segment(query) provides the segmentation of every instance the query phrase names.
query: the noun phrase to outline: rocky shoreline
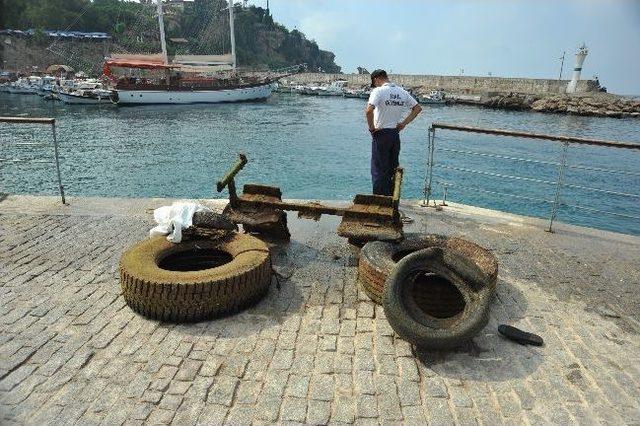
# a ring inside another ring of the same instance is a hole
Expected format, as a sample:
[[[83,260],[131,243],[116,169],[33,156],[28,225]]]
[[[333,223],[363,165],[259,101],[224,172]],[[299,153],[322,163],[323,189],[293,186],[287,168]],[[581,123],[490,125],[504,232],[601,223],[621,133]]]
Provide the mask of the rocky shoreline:
[[[538,112],[572,114],[576,115],[621,118],[640,118],[640,99],[602,93],[586,93],[571,95],[566,94],[548,95],[536,95],[513,93],[507,94],[498,94],[484,95],[474,99],[452,96],[450,102],[455,103],[472,104],[490,108],[525,111],[530,110]]]

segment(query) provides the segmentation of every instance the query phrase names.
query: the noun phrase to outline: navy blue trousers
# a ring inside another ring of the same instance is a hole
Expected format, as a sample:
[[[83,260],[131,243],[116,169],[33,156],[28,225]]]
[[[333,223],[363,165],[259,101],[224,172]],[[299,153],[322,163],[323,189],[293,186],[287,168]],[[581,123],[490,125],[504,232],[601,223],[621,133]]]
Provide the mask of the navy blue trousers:
[[[382,129],[375,132],[372,136],[371,172],[373,188],[373,194],[391,196],[393,193],[393,181],[395,170],[399,164],[400,141],[398,129]]]

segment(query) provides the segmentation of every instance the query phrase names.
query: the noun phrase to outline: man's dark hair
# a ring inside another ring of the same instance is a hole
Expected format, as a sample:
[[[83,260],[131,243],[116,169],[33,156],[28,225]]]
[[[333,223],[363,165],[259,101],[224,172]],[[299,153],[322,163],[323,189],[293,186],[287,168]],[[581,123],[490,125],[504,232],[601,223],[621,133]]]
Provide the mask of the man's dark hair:
[[[371,88],[375,87],[374,82],[375,79],[378,78],[388,79],[388,76],[385,70],[379,69],[375,69],[371,74]]]

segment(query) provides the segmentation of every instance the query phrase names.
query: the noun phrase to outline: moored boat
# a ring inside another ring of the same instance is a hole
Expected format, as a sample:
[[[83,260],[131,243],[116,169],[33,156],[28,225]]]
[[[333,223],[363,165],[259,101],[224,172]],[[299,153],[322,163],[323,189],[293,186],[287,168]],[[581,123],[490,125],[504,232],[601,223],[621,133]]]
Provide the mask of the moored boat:
[[[236,69],[236,57],[233,13],[234,9],[233,0],[229,1],[229,17],[231,53],[226,55],[175,55],[169,60],[165,38],[162,0],[157,0],[158,20],[162,53],[158,55],[113,55],[104,62],[104,75],[111,77],[111,68],[119,68],[145,70],[165,74],[161,77],[146,78],[128,77],[116,79],[114,101],[120,105],[153,104],[221,103],[265,100],[271,95],[275,79],[240,73]]]
[[[149,104],[179,104],[202,103],[220,103],[265,100],[272,94],[272,82],[239,82],[237,86],[225,85],[216,87],[216,80],[211,80],[195,89],[187,85],[179,85],[145,84],[141,83],[129,84],[120,81],[116,86],[116,95],[113,100],[122,105]]]
[[[58,92],[57,95],[58,99],[67,104],[109,104],[112,102],[111,97],[111,93],[107,94],[102,94],[91,91],[77,91],[68,93],[66,92]]]
[[[113,91],[104,89],[102,83],[96,82],[85,82],[80,83],[72,90],[61,90],[56,93],[58,99],[67,104],[104,104],[112,102]]]
[[[317,91],[319,96],[342,96],[346,87],[347,87],[348,82],[344,80],[332,81],[329,85],[320,86]]]
[[[8,86],[8,92],[14,94],[24,94],[33,95],[37,94],[38,89],[41,79],[40,77],[36,76],[32,76],[25,78],[21,78],[16,81],[12,83]]]
[[[418,97],[418,102],[422,104],[441,105],[446,103],[445,99],[445,95],[443,91],[439,90],[433,90],[427,95]]]

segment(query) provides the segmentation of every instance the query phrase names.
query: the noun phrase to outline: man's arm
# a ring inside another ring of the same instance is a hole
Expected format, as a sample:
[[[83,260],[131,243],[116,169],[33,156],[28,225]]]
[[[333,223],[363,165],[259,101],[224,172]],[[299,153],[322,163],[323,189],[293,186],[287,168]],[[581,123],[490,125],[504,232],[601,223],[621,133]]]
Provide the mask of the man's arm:
[[[413,121],[422,110],[422,108],[419,104],[415,104],[411,110],[410,114],[401,122],[397,124],[396,128],[400,131],[404,129],[407,125]]]
[[[370,104],[367,104],[367,106],[365,110],[365,114],[367,121],[369,130],[371,133],[375,132],[374,115],[374,106]]]

